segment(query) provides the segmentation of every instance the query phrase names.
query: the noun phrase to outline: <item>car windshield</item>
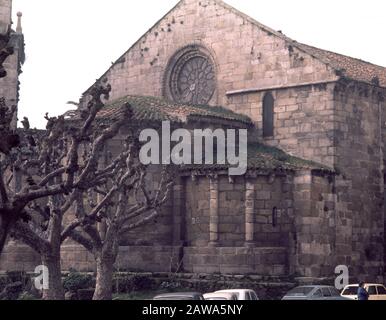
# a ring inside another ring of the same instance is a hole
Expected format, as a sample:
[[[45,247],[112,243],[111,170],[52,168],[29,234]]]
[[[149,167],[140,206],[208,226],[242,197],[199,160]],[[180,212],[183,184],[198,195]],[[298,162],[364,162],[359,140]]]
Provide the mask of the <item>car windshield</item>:
[[[354,287],[349,287],[344,290],[342,294],[343,295],[357,295],[358,293],[358,288],[360,287],[356,286],[352,286]]]
[[[340,295],[339,291],[335,288],[331,287],[330,289],[332,296],[340,296]]]
[[[293,289],[287,293],[287,296],[306,296],[315,288],[313,287],[296,287],[298,288]]]

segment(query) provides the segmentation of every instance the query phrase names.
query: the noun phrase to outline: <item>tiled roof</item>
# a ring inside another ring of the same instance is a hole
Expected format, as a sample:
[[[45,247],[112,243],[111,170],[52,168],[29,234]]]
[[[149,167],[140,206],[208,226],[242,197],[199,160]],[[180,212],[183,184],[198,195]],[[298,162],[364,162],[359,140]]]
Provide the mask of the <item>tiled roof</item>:
[[[219,4],[236,14],[242,17],[251,23],[271,34],[282,39],[292,46],[297,48],[314,57],[322,62],[327,64],[339,72],[339,75],[350,79],[384,87],[386,87],[386,67],[379,66],[365,61],[340,54],[303,44],[293,40],[281,32],[272,29],[264,25],[247,15],[243,13],[221,0],[214,0]]]
[[[97,115],[97,119],[106,119],[119,117],[125,104],[130,103],[134,113],[133,121],[168,121],[180,123],[185,123],[190,120],[197,119],[214,123],[217,121],[227,121],[236,122],[241,126],[247,126],[252,125],[251,119],[246,116],[235,113],[222,107],[213,107],[201,105],[187,105],[170,102],[160,98],[140,96],[127,96],[107,104]],[[65,115],[73,119],[77,119],[77,111],[74,112],[69,112]]]
[[[248,169],[254,170],[271,171],[291,171],[305,169],[321,171],[328,173],[333,173],[334,170],[321,164],[292,156],[285,152],[277,148],[269,146],[259,143],[248,144]],[[181,167],[181,171],[191,171],[195,170],[200,171],[204,171],[225,170],[229,169],[230,165],[220,165],[216,164],[212,165],[204,165],[186,165]]]
[[[321,60],[340,72],[341,76],[354,80],[364,82],[382,87],[386,87],[386,68],[381,66],[376,65],[365,61],[340,54],[303,44],[297,42],[296,46],[301,49],[309,53],[318,59]]]

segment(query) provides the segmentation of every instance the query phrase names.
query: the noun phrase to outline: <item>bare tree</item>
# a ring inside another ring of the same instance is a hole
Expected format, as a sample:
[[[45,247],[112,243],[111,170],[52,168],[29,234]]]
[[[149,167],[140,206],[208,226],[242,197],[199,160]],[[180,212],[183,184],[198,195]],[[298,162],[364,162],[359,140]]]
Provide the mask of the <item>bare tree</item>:
[[[98,170],[99,159],[107,143],[118,134],[122,126],[130,121],[132,114],[131,107],[126,104],[121,107],[122,111],[118,117],[102,123],[96,120],[98,113],[104,106],[102,96],[107,98],[111,88],[106,82],[95,85],[91,95],[91,99],[87,106],[80,114],[79,121],[75,122],[67,120],[64,116],[53,118],[45,117],[48,121],[47,130],[43,132],[24,130],[21,139],[22,145],[9,154],[5,170],[12,173],[3,188],[7,195],[8,202],[13,210],[19,214],[24,213],[28,221],[16,220],[13,224],[12,235],[31,247],[41,255],[43,264],[49,268],[49,289],[42,292],[45,299],[63,299],[64,295],[61,280],[60,249],[63,242],[68,237],[70,228],[64,225],[64,216],[70,212],[73,205],[84,192],[103,185],[107,179],[113,175],[117,178],[118,168],[123,157],[119,154],[116,160],[102,170]],[[26,120],[24,126],[28,129],[29,125]],[[88,224],[85,219],[79,223]],[[13,181],[16,188],[10,187]]]
[[[119,251],[119,243],[122,237],[130,231],[144,225],[153,223],[160,214],[162,206],[168,201],[173,185],[173,169],[169,167],[163,167],[158,187],[153,188],[154,180],[149,184],[147,180],[147,168],[139,163],[135,144],[130,143],[126,152],[121,155],[122,164],[120,168],[119,179],[112,178],[106,181],[102,188],[95,189],[94,194],[78,194],[75,211],[78,221],[76,221],[66,230],[72,239],[85,247],[95,257],[97,269],[96,287],[93,300],[112,300],[112,282],[114,267]],[[88,224],[81,222],[87,220]]]
[[[9,162],[9,155],[13,149],[19,145],[20,139],[18,135],[14,132],[10,128],[13,117],[14,116],[15,108],[9,110],[5,103],[5,98],[0,98],[0,134],[1,138],[0,143],[0,256],[2,251],[10,229],[13,223],[25,216],[23,208],[24,198],[22,198],[16,203],[9,193],[9,189],[6,188],[6,184],[7,175],[6,173]]]
[[[27,118],[22,121],[25,130],[17,132],[10,127],[17,108],[7,108],[4,98],[0,100],[0,181],[0,255],[11,229],[13,236],[28,245],[41,255],[43,264],[49,268],[49,289],[43,292],[44,299],[64,299],[64,294],[61,279],[60,248],[64,241],[69,237],[77,241],[94,254],[97,264],[97,284],[94,299],[110,299],[113,267],[118,253],[120,235],[128,231],[150,222],[159,214],[160,207],[166,202],[172,187],[172,183],[168,170],[164,169],[160,183],[153,197],[146,185],[146,168],[138,163],[137,142],[133,139],[126,139],[126,144],[117,157],[105,166],[100,166],[101,156],[106,149],[108,142],[118,134],[122,126],[130,122],[132,112],[129,105],[124,104],[118,118],[101,123],[96,121],[98,112],[104,107],[101,96],[108,97],[111,87],[104,82],[95,85],[91,93],[91,99],[86,108],[81,110],[79,122],[67,121],[64,116],[50,119],[46,114],[47,130],[41,131],[31,130]],[[7,39],[2,36],[0,40],[0,78],[7,74],[1,65],[13,51],[8,45],[9,35]],[[63,217],[75,212],[75,219],[65,226]],[[104,234],[100,233],[96,225],[102,222],[106,227]],[[92,199],[97,193],[99,201],[94,203]]]

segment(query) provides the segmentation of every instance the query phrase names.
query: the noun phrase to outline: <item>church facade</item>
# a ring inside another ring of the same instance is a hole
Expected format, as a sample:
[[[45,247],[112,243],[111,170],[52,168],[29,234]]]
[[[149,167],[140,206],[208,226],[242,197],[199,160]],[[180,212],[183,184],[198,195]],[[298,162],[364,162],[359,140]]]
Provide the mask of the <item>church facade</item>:
[[[101,78],[107,78],[112,87],[110,102],[127,100],[138,108],[151,102],[159,107],[160,113],[193,105],[227,108],[232,116],[202,115],[199,122],[209,127],[247,128],[249,132],[248,169],[244,176],[232,177],[221,167],[194,166],[181,169],[172,197],[155,226],[150,225],[127,235],[122,241],[121,253],[117,265],[117,270],[160,271],[178,271],[200,273],[249,274],[279,277],[333,278],[336,266],[343,265],[349,267],[351,277],[375,281],[383,281],[385,259],[384,146],[386,115],[386,69],[366,62],[299,43],[263,25],[219,0],[182,0],[111,66]],[[78,246],[69,244],[63,247],[63,267],[84,270],[93,268],[92,258]],[[185,126],[195,128],[197,121],[185,116]],[[8,269],[6,252],[0,269]],[[24,265],[27,270],[32,264],[30,259]]]

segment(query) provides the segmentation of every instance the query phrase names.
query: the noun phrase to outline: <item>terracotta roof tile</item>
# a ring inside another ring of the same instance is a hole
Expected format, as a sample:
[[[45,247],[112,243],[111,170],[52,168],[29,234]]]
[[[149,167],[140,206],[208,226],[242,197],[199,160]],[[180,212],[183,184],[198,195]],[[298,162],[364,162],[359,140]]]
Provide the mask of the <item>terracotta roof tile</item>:
[[[294,45],[326,63],[336,70],[340,71],[341,75],[347,78],[358,81],[364,82],[382,87],[386,87],[386,68],[365,61],[340,54],[299,43],[294,44]]]
[[[287,42],[288,45],[291,45],[313,56],[319,60],[329,65],[334,69],[341,72],[342,76],[350,79],[384,87],[386,87],[386,68],[358,59],[321,49],[297,42],[282,33],[272,29],[259,22],[222,1],[223,0],[216,0],[216,2],[236,14],[242,17],[251,23],[271,34],[282,39]]]
[[[187,105],[169,102],[160,98],[140,96],[127,96],[109,103],[97,114],[97,119],[106,119],[118,117],[122,112],[122,107],[127,103],[129,103],[133,109],[134,115],[134,121],[168,121],[180,123],[185,123],[190,120],[197,119],[206,120],[215,123],[218,121],[227,121],[236,122],[241,126],[248,126],[252,125],[251,119],[243,115],[235,113],[222,107],[215,107],[200,105]],[[77,111],[71,111],[66,114],[66,116],[71,119],[77,119]]]
[[[329,173],[334,173],[333,169],[318,163],[292,156],[280,149],[259,143],[248,144],[248,169],[254,170],[273,171],[291,171],[305,169],[321,171]],[[230,166],[229,164],[221,165],[216,164],[212,165],[186,165],[181,167],[181,171],[190,171],[195,170],[199,171],[228,170]]]

